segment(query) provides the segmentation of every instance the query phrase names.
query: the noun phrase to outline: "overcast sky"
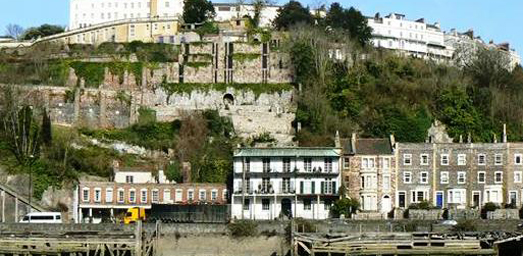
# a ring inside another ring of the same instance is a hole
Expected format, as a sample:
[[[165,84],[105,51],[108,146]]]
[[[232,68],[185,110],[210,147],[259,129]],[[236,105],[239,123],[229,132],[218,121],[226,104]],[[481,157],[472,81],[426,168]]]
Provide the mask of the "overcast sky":
[[[378,12],[383,15],[393,12],[405,14],[410,20],[426,17],[426,22],[433,23],[437,21],[441,23],[443,29],[448,30],[455,27],[460,31],[464,31],[470,28],[474,28],[475,32],[487,42],[492,39],[497,43],[507,41],[519,52],[523,52],[523,0],[499,0],[495,1],[479,0],[341,0],[340,3],[346,7],[353,6],[360,10],[366,15],[371,16]],[[0,34],[4,34],[4,27],[10,23],[19,24],[25,27],[35,26],[45,23],[68,25],[68,0],[2,0],[2,8],[0,8]],[[315,7],[324,4],[328,6],[333,1],[311,0],[301,0],[303,4]],[[288,1],[278,1],[282,4]]]

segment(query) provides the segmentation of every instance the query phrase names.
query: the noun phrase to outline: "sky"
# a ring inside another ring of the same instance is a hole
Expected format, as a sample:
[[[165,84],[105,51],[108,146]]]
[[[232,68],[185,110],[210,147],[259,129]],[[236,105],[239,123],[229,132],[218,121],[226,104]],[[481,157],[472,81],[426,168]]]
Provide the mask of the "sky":
[[[447,30],[455,28],[459,31],[464,31],[473,28],[476,34],[482,37],[488,43],[492,38],[496,43],[509,42],[519,53],[523,53],[523,0],[499,0],[495,1],[489,0],[338,0],[345,7],[353,6],[361,11],[364,15],[371,16],[378,12],[384,15],[393,12],[405,14],[409,20],[415,20],[424,17],[427,23],[440,22],[442,29]],[[64,25],[68,25],[69,0],[2,0],[0,11],[0,35],[4,34],[5,26],[10,23],[18,24],[25,28],[46,23]],[[305,5],[316,7],[323,4],[328,5],[335,1],[315,0],[299,0]],[[278,0],[278,4],[284,4],[287,0]],[[213,2],[227,2],[227,0],[216,0]]]

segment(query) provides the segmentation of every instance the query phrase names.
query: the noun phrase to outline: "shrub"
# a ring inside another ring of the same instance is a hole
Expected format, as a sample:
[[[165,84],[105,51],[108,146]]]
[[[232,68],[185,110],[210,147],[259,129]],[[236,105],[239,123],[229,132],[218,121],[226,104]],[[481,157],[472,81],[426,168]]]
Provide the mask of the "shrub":
[[[453,226],[452,230],[456,232],[469,232],[476,231],[477,229],[475,223],[471,220],[462,220],[464,221],[459,221],[457,225]]]
[[[422,202],[415,204],[417,203],[411,204],[409,205],[408,209],[412,209],[427,210],[436,209],[430,202],[426,201],[422,201]]]
[[[228,224],[228,228],[230,232],[231,235],[236,238],[247,237],[252,237],[258,235],[257,224],[255,221],[247,220],[240,220],[233,223]]]
[[[497,204],[490,202],[488,202],[482,207],[481,212],[481,217],[484,219],[488,218],[487,217],[487,213],[492,211],[496,211],[494,210],[499,209],[499,206]]]
[[[360,207],[360,203],[355,199],[344,198],[339,200],[338,200],[332,205],[331,210],[332,214],[336,217],[338,217],[342,215],[342,214],[346,216],[346,217],[350,217],[350,215],[356,213],[357,211]]]

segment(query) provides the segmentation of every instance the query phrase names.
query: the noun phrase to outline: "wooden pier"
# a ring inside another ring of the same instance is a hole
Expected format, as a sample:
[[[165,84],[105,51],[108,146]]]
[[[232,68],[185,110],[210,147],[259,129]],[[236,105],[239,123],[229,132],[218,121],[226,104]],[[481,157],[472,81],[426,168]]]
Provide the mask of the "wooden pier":
[[[85,228],[87,225],[34,224],[0,225],[0,255],[20,255],[31,256],[35,255],[58,256],[153,256],[156,254],[157,242],[157,230],[145,232],[141,222],[128,226],[105,224]],[[46,232],[46,227],[50,230]]]
[[[347,256],[351,255],[372,256],[382,256],[421,255],[458,255],[462,256],[467,255],[496,255],[496,251],[478,238],[480,237],[438,234],[425,232],[421,233],[370,233],[350,235],[320,235],[312,233],[300,233],[294,232],[293,236],[294,256]]]

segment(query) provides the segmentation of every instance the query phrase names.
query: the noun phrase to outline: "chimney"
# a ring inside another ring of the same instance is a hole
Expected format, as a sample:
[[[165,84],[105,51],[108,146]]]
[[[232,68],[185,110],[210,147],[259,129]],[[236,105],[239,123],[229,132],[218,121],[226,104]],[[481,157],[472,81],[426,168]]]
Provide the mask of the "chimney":
[[[460,135],[459,139],[459,143],[463,143],[463,135]]]
[[[341,144],[339,132],[337,129],[335,136],[335,147],[337,148],[341,148]]]
[[[351,145],[352,153],[356,153],[356,143],[357,137],[356,133],[352,133],[351,141]]]
[[[394,134],[390,134],[390,143],[392,148],[394,148],[396,143]]]
[[[503,143],[507,143],[507,133],[506,124],[503,124]]]
[[[467,138],[467,143],[472,143],[471,133],[469,131]]]
[[[191,183],[191,163],[189,162],[183,162],[182,165],[182,173],[183,183]]]

